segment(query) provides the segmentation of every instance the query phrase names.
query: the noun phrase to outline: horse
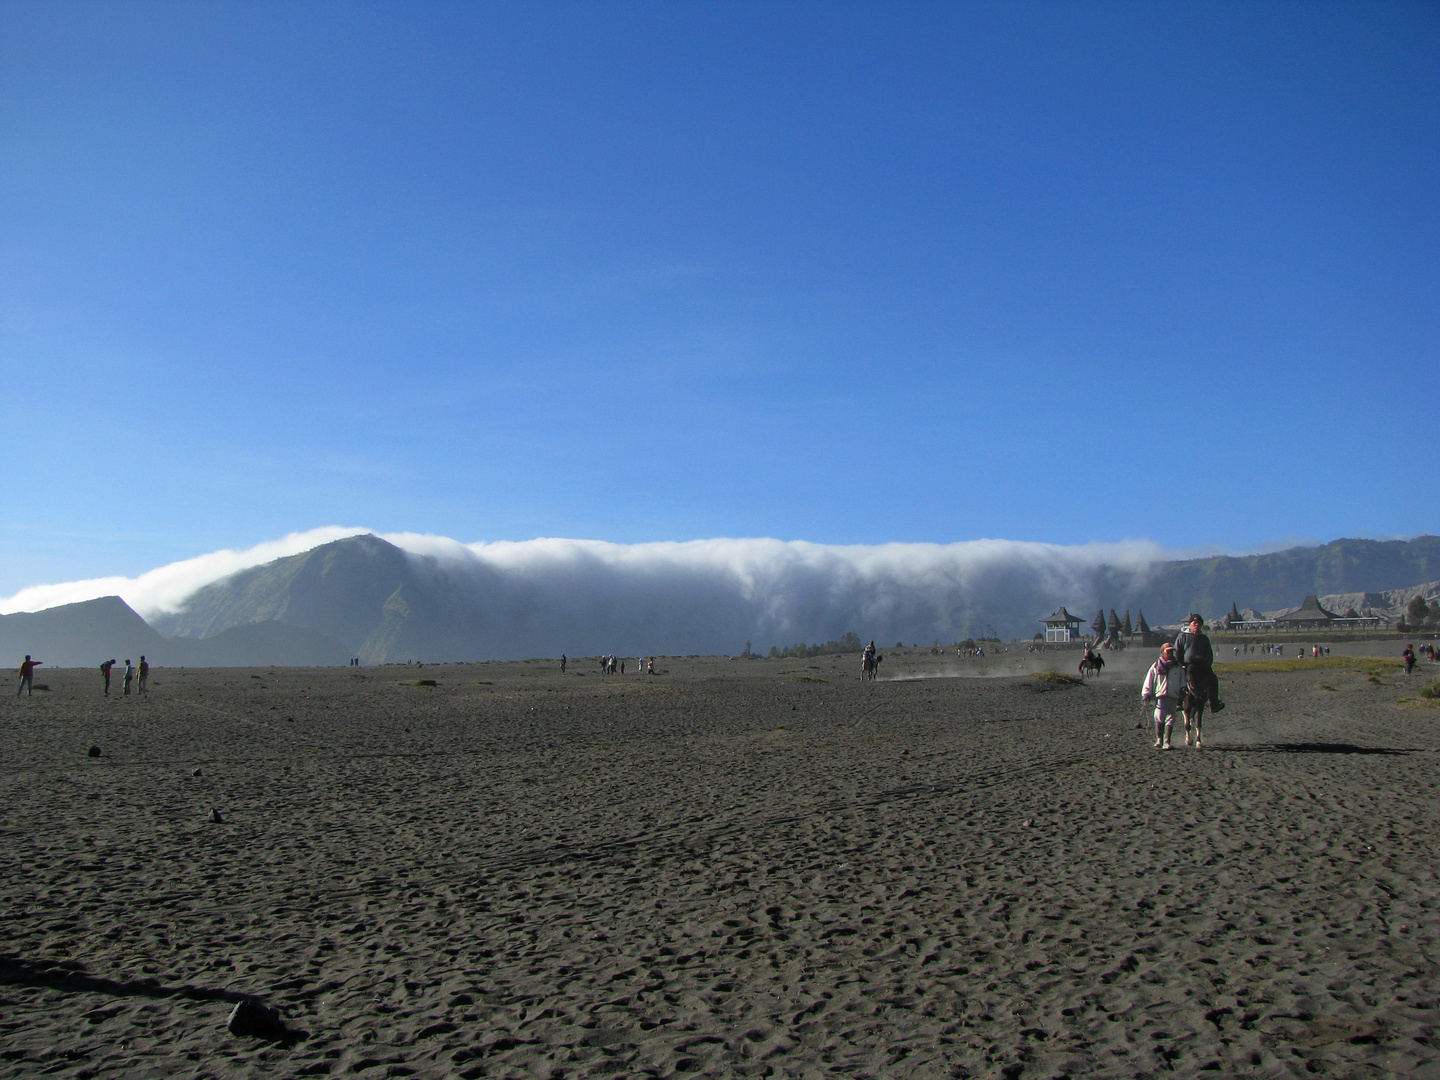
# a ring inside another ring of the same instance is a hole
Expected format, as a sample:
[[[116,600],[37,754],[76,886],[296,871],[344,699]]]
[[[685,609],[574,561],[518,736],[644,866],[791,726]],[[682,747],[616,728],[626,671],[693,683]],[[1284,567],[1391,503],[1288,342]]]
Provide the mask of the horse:
[[[1185,743],[1186,747],[1202,748],[1202,721],[1208,702],[1209,686],[1198,686],[1195,676],[1197,670],[1193,668],[1187,672],[1186,689],[1182,699],[1182,709],[1185,731]],[[1193,726],[1193,744],[1192,741],[1192,724]]]
[[[862,680],[868,680],[873,681],[877,678],[879,665],[883,661],[883,657],[878,655],[868,655],[862,656]]]
[[[1078,668],[1079,675],[1084,679],[1088,673],[1092,673],[1098,678],[1105,663],[1104,658],[1097,653],[1091,653],[1082,657]]]

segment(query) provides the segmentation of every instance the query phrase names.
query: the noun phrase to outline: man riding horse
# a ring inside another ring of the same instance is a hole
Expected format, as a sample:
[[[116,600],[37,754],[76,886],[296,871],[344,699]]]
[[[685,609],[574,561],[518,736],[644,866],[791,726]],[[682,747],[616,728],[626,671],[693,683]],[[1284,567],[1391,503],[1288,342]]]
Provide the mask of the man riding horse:
[[[1197,698],[1208,699],[1211,713],[1219,713],[1226,705],[1218,697],[1218,679],[1213,669],[1214,657],[1210,639],[1202,630],[1203,622],[1199,614],[1191,613],[1187,620],[1187,628],[1178,635],[1174,645],[1177,661],[1185,668],[1188,687]]]
[[[873,680],[877,676],[879,659],[873,639],[865,648],[862,655],[862,676]]]

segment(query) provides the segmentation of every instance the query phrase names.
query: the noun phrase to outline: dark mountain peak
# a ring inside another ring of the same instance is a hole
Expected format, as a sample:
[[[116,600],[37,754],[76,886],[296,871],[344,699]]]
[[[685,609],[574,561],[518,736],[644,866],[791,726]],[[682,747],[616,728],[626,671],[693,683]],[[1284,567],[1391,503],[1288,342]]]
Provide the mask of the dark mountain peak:
[[[167,633],[194,638],[208,637],[232,627],[271,621],[307,628],[342,643],[347,649],[358,651],[378,622],[385,602],[413,575],[413,559],[400,548],[370,533],[329,542],[303,552],[241,571],[202,588],[188,599],[182,611],[167,617],[162,624]]]
[[[29,613],[17,613],[0,617],[0,655],[15,653],[17,657],[28,653],[52,665],[67,666],[96,664],[128,648],[135,657],[144,652],[154,655],[165,639],[118,596],[109,596]]]

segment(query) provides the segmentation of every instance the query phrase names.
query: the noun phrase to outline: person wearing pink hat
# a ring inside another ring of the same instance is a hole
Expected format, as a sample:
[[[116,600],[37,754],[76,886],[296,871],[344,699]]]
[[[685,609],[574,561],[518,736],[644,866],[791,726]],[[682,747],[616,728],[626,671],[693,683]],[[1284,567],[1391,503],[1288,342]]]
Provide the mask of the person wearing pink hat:
[[[1161,648],[1160,655],[1147,672],[1142,689],[1142,700],[1154,709],[1155,735],[1154,747],[1168,751],[1171,747],[1170,737],[1174,719],[1179,711],[1186,685],[1186,678],[1183,666],[1178,662],[1173,645],[1167,642]]]

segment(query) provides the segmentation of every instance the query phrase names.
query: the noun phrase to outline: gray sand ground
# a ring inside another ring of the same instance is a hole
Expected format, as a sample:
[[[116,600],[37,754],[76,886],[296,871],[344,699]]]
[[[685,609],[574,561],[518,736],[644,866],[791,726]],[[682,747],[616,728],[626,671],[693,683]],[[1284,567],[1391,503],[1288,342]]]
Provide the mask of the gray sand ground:
[[[884,682],[861,685],[852,658],[790,661],[661,660],[662,676],[602,678],[589,662],[561,677],[552,663],[305,670],[155,671],[150,698],[100,700],[97,673],[40,670],[51,692],[0,698],[0,916],[0,1076],[999,1076],[1440,1076],[1436,770],[1440,712],[1397,705],[1421,680],[1349,670],[1227,677],[1228,711],[1208,723],[1206,750],[1156,752],[1137,728],[1139,656],[1112,666],[1096,684],[1052,689],[1032,677],[910,678],[947,672],[1006,675],[1017,655],[976,662],[893,654]],[[242,994],[270,1002],[306,1037],[281,1043],[229,1036],[224,1019]]]

